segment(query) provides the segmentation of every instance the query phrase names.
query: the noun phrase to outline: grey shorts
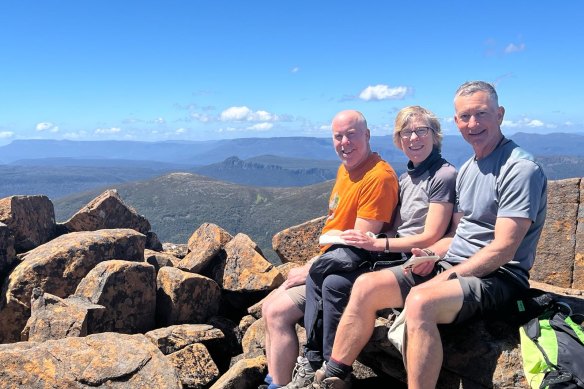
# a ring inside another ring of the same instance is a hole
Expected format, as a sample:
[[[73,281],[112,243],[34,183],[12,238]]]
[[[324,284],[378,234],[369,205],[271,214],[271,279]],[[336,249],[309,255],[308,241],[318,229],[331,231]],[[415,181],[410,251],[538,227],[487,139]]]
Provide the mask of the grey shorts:
[[[287,294],[296,306],[304,313],[306,301],[306,285],[298,285],[285,290]]]
[[[523,289],[521,286],[510,280],[508,276],[503,273],[498,271],[481,278],[470,276],[463,277],[452,274],[451,279],[457,278],[463,290],[463,304],[461,309],[454,321],[455,324],[463,322],[476,315],[497,309],[502,304],[506,302]],[[396,276],[403,299],[408,295],[412,287],[427,281],[443,271],[452,267],[450,263],[443,261],[439,261],[435,267],[434,271],[428,275],[423,277],[415,274],[411,271],[404,274],[402,266],[393,267],[389,269]]]

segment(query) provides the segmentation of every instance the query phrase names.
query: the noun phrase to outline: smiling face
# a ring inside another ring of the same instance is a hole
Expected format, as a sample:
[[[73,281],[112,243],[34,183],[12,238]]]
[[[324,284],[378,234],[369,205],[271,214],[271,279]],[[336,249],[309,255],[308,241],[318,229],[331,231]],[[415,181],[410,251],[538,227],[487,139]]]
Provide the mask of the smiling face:
[[[336,152],[347,171],[352,171],[363,163],[371,153],[369,142],[370,134],[365,121],[361,114],[356,111],[343,111],[336,115],[332,123],[333,143]]]
[[[484,91],[478,91],[469,95],[457,96],[454,101],[455,111],[454,120],[464,139],[472,146],[475,153],[476,159],[481,159],[490,154],[496,147],[503,136],[500,128],[505,112],[503,107],[498,106],[497,102],[490,98],[488,93]]]
[[[436,142],[435,139],[435,134],[427,121],[419,117],[414,116],[404,128],[399,133],[401,145],[401,149],[412,163],[416,166],[426,160],[431,153]],[[425,135],[421,134],[426,131]],[[407,135],[411,133],[409,137]]]

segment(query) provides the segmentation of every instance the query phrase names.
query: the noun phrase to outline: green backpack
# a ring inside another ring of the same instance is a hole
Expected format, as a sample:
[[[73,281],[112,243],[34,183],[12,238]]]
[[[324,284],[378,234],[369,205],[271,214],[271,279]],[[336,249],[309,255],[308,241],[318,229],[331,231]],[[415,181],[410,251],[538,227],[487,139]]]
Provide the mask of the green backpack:
[[[520,327],[520,338],[523,367],[527,381],[531,388],[584,388],[584,329],[582,325],[583,314],[573,314],[569,305],[561,302],[554,302],[543,314]]]

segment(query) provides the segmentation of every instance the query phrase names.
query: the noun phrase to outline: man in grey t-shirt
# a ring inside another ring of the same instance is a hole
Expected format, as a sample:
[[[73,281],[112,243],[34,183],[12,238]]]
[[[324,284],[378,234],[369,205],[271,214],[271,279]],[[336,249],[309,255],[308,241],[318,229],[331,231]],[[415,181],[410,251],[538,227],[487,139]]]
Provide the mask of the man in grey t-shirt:
[[[363,275],[355,282],[349,303],[338,326],[331,357],[324,371],[317,374],[315,387],[349,388],[348,379],[352,364],[372,335],[377,310],[390,307],[396,308],[408,306],[405,314],[407,333],[405,356],[408,368],[408,389],[436,387],[443,359],[441,340],[437,324],[459,323],[477,314],[494,309],[528,286],[528,272],[533,264],[537,243],[545,220],[547,180],[541,168],[530,155],[504,136],[500,128],[506,110],[498,104],[498,96],[492,85],[481,81],[464,83],[454,95],[455,121],[463,137],[473,148],[475,155],[460,168],[457,180],[457,201],[452,223],[454,234],[425,249],[412,249],[416,256],[436,254],[442,258],[438,263],[426,262],[409,270],[399,267]]]

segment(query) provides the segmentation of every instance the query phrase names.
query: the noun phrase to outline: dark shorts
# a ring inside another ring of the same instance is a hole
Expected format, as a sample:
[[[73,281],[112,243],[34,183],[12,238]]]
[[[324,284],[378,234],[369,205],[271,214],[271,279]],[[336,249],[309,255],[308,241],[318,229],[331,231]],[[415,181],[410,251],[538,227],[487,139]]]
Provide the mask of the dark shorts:
[[[497,271],[485,277],[480,278],[472,276],[457,276],[453,273],[451,279],[457,278],[463,290],[463,304],[461,309],[453,323],[460,323],[465,321],[476,315],[495,310],[497,307],[506,302],[519,292],[523,290],[523,287],[513,281],[503,272]],[[452,267],[452,264],[444,261],[439,261],[435,267],[434,271],[428,275],[423,277],[415,274],[411,271],[404,274],[402,266],[394,267],[389,269],[396,276],[403,299],[408,295],[412,287],[424,283],[443,271]]]

